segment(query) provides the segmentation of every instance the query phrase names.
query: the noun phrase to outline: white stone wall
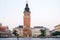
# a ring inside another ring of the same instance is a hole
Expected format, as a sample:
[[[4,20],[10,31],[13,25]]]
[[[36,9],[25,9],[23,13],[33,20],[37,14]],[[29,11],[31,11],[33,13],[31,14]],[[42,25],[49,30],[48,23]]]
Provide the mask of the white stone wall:
[[[50,33],[49,29],[41,28],[33,28],[31,29],[32,33],[32,37],[36,37],[40,35],[41,35],[41,31],[39,30],[46,30],[46,37],[50,37],[51,33]]]

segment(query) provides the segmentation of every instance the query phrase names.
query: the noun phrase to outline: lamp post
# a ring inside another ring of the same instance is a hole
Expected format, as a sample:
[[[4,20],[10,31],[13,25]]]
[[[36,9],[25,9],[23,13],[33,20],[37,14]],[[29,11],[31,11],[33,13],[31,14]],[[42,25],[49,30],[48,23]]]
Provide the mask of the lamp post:
[[[17,34],[17,40],[19,40],[19,34]]]

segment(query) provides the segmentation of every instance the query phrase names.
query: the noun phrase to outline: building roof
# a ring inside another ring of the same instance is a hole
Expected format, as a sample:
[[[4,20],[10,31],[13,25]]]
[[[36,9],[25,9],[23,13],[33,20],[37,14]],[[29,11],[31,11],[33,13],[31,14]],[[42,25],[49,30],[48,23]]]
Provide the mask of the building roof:
[[[19,26],[14,28],[14,29],[23,28],[23,25],[19,25]]]
[[[54,27],[56,27],[60,26],[60,24],[59,24]]]
[[[23,25],[19,25],[19,28],[23,28]]]
[[[45,28],[42,26],[36,26],[33,28]]]
[[[1,26],[0,29],[0,31],[5,32],[7,28],[6,26]]]

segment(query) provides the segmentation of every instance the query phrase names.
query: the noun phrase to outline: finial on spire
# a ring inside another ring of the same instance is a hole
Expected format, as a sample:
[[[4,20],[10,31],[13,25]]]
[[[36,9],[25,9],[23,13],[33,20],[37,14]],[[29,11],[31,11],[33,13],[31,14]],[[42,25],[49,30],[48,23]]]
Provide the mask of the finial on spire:
[[[26,0],[26,4],[28,4],[28,1]]]

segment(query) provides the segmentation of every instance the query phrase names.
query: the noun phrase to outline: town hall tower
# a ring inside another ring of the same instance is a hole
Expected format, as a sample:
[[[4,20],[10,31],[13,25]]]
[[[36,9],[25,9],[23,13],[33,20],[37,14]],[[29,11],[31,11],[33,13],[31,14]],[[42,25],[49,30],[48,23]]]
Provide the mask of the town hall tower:
[[[32,37],[30,25],[31,20],[30,22],[31,18],[30,14],[31,14],[30,10],[28,6],[28,3],[26,3],[26,6],[24,11],[23,22],[24,23],[23,34],[24,37]]]

